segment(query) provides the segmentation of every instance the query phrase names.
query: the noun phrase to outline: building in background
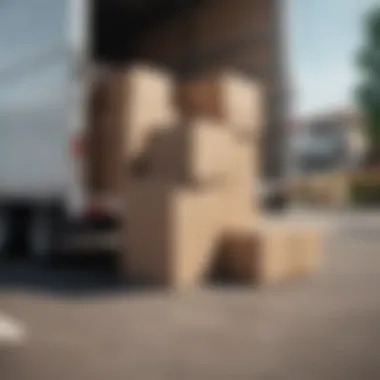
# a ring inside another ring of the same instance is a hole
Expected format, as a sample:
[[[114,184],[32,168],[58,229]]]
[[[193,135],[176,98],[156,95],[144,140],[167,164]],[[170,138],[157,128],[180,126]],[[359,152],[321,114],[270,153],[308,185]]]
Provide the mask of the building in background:
[[[363,163],[366,156],[367,147],[367,143],[365,135],[364,126],[359,114],[353,110],[338,111],[321,114],[307,119],[299,120],[292,125],[290,137],[291,165],[292,173],[301,174],[307,174],[341,170],[352,170],[360,168]]]

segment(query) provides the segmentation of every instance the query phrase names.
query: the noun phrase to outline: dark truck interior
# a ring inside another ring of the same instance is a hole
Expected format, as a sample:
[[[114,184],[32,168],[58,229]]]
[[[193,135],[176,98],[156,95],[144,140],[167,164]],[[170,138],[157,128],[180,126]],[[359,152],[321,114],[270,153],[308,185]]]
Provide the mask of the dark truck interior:
[[[93,44],[92,49],[94,60],[116,63],[122,63],[138,57],[141,48],[141,44],[144,37],[169,20],[180,16],[185,17],[187,12],[194,7],[201,3],[201,0],[94,0],[92,23],[91,28],[92,28]]]
[[[92,50],[93,58],[97,61],[115,65],[127,63],[131,61],[145,58],[147,41],[154,44],[156,31],[160,32],[165,25],[177,22],[172,34],[178,34],[176,44],[181,38],[180,49],[176,48],[170,59],[161,57],[156,48],[155,57],[151,62],[168,67],[174,75],[184,78],[199,74],[203,70],[224,67],[237,69],[260,81],[265,87],[267,114],[267,124],[263,138],[263,144],[267,147],[263,152],[262,168],[263,176],[271,180],[281,178],[283,170],[284,137],[288,106],[287,91],[288,87],[286,69],[284,62],[281,29],[280,2],[273,0],[248,0],[244,2],[233,2],[235,9],[243,10],[247,6],[257,6],[257,15],[251,23],[259,25],[254,33],[246,34],[233,33],[235,37],[218,44],[211,44],[206,48],[199,48],[199,43],[204,37],[194,29],[194,15],[204,7],[222,7],[226,4],[231,5],[230,0],[93,0],[92,34],[93,38]],[[286,197],[280,194],[264,201],[264,206],[273,209],[282,210],[286,204]],[[210,28],[221,28],[215,25],[210,24]],[[235,24],[236,30],[241,26]]]

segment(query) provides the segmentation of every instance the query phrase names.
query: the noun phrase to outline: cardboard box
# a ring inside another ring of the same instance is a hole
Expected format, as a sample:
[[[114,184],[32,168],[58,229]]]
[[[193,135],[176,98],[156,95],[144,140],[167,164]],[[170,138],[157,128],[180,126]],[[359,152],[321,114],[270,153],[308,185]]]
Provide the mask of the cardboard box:
[[[89,109],[90,121],[87,130],[88,152],[86,165],[87,169],[87,183],[91,193],[110,192],[119,195],[128,177],[132,175],[136,160],[140,160],[147,146],[149,139],[154,131],[167,129],[173,126],[177,116],[175,111],[171,104],[173,85],[172,80],[167,74],[147,66],[141,65],[125,70],[115,70],[111,68],[104,68],[95,79],[92,90],[93,94]]]
[[[324,231],[320,227],[314,226],[309,226],[302,225],[293,228],[290,244],[290,248],[291,272],[293,276],[301,276],[310,275],[318,270],[322,264],[324,248]]]
[[[252,222],[236,226],[227,233],[225,237],[223,247],[222,266],[227,275],[241,282],[252,283],[260,285],[275,284],[282,282],[290,278],[290,267],[288,243],[291,236],[287,228],[261,220],[256,222]]]
[[[182,113],[188,118],[202,116],[214,118],[223,122],[223,110],[221,109],[223,100],[223,94],[221,90],[221,86],[218,80],[217,74],[213,74],[209,73],[178,83],[175,95],[175,104],[178,105]]]
[[[253,82],[246,76],[242,76],[236,73],[231,72],[221,75],[220,81],[223,93],[223,100],[222,107],[224,114],[224,118],[234,129],[236,133],[244,137],[256,136],[260,134],[265,122],[264,118],[265,110],[263,100],[263,90],[258,83]]]
[[[154,176],[164,178],[182,183],[195,184],[201,185],[206,184],[221,185],[227,181],[228,172],[231,159],[231,137],[229,131],[225,128],[221,127],[219,123],[208,119],[196,118],[165,133],[161,133],[152,143],[151,147],[152,151],[149,155],[152,162],[152,172]]]
[[[169,286],[178,289],[196,286],[203,282],[208,275],[214,259],[215,247],[220,229],[220,217],[222,198],[218,191],[193,191],[179,188],[165,182],[164,181],[132,181],[127,191],[128,209],[127,229],[124,234],[124,269],[127,277],[145,281],[149,283]]]
[[[178,84],[175,100],[175,103],[186,117],[203,116],[214,118],[223,122],[230,128],[238,134],[244,137],[252,136],[260,132],[264,123],[264,110],[262,90],[258,84],[253,82],[250,78],[231,72],[227,73],[209,73]]]

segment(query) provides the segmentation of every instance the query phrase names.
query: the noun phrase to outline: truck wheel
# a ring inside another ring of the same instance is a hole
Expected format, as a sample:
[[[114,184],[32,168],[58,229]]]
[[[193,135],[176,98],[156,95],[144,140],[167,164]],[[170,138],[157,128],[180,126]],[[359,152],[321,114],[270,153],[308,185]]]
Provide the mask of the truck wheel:
[[[32,259],[40,265],[51,265],[56,263],[59,257],[60,251],[60,239],[61,241],[63,215],[58,208],[54,206],[42,207],[37,209],[34,214],[31,230],[31,247]]]
[[[0,233],[1,237],[0,247],[1,251],[0,255],[9,258],[23,258],[29,250],[28,239],[30,223],[31,223],[31,209],[28,204],[20,203],[15,204],[8,204],[2,208],[0,217],[1,221]]]
[[[4,211],[0,211],[0,259],[4,259],[6,256],[7,255],[5,243],[6,243],[6,233],[7,227],[6,225],[7,221],[6,214]]]

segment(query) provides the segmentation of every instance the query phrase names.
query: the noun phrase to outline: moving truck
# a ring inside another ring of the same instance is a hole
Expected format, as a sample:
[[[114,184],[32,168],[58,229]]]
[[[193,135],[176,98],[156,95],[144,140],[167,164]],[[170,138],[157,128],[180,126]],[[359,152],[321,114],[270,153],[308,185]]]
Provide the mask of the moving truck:
[[[281,0],[250,0],[239,6],[228,0],[5,0],[0,3],[0,223],[4,242],[2,252],[6,254],[13,251],[32,252],[36,259],[44,261],[68,252],[84,251],[95,252],[94,248],[109,249],[116,241],[121,209],[119,198],[106,191],[98,191],[91,182],[89,172],[107,158],[100,139],[90,139],[94,118],[92,105],[98,107],[93,91],[95,82],[106,72],[135,61],[147,60],[165,68],[180,79],[205,69],[210,70],[231,65],[262,81],[269,99],[268,128],[271,147],[268,151],[273,153],[274,136],[284,115],[282,96],[285,96],[280,55],[282,48],[278,42],[283,30],[277,27]],[[280,165],[283,160],[280,155],[271,155]]]

